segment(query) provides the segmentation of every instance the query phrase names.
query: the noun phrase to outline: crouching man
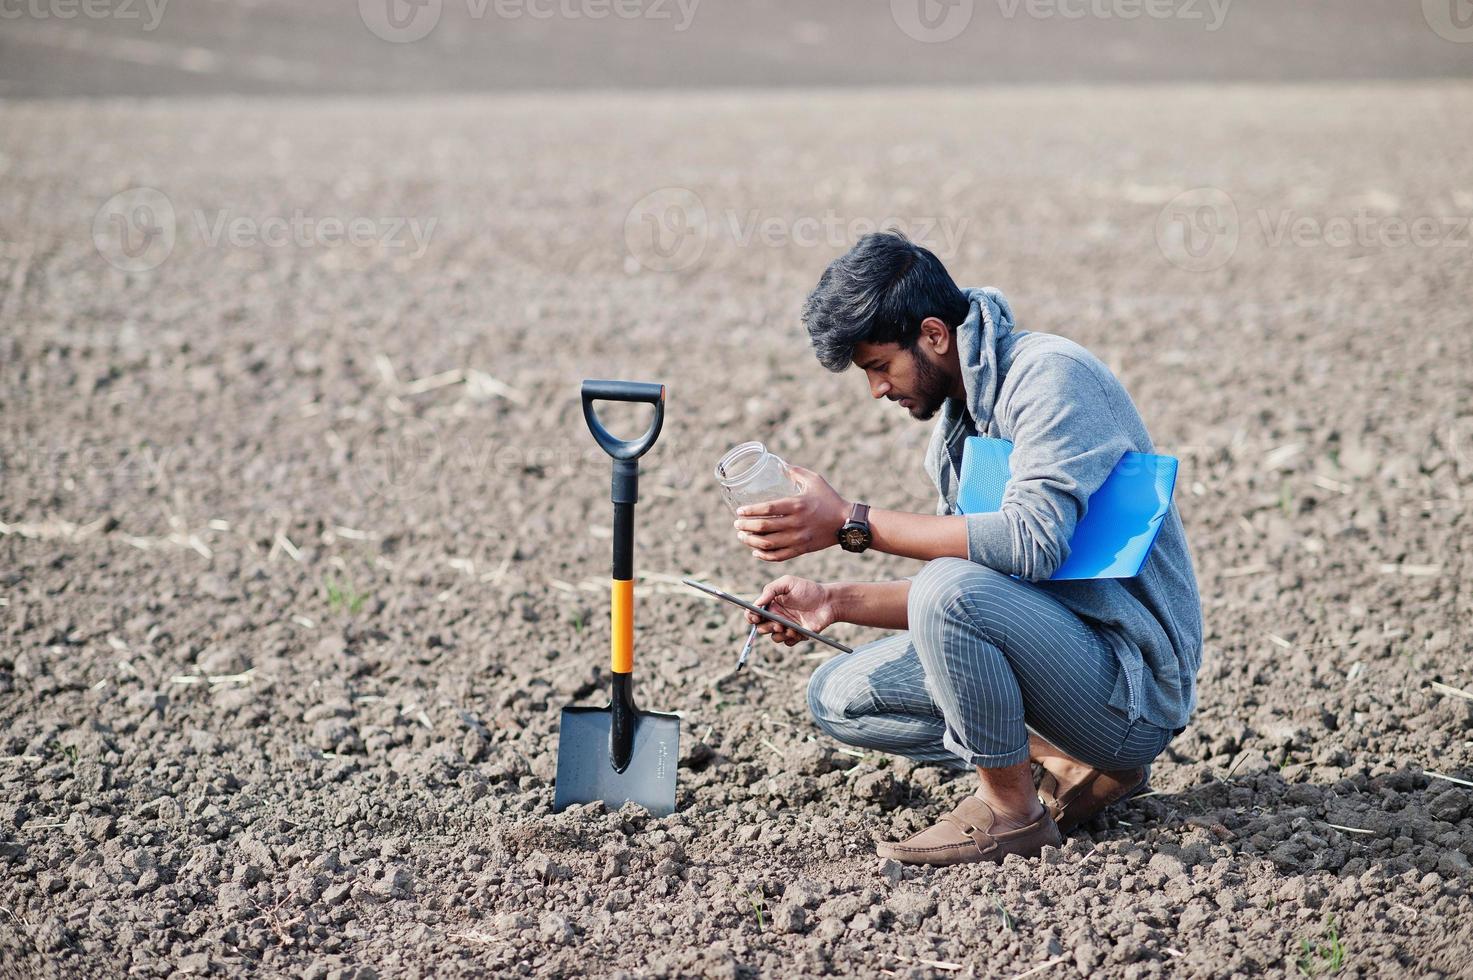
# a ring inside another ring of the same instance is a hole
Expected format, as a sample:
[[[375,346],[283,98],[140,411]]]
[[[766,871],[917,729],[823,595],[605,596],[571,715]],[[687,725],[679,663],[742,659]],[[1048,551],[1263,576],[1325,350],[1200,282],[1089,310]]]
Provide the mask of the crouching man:
[[[881,845],[879,855],[918,865],[1002,860],[1009,853],[1031,856],[1107,806],[1145,788],[1151,762],[1184,726],[1193,708],[1201,648],[1200,602],[1183,527],[1174,505],[1139,576],[1126,580],[1048,581],[1069,554],[1068,542],[1088,500],[1127,451],[1152,452],[1152,442],[1132,401],[1113,373],[1088,351],[1063,337],[1015,329],[1008,302],[997,289],[960,289],[934,254],[897,234],[869,234],[829,266],[806,302],[803,319],[819,362],[835,373],[855,363],[866,373],[871,397],[889,399],[923,422],[940,413],[924,463],[940,494],[936,516],[874,509],[842,497],[817,473],[794,467],[802,492],[794,497],[741,509],[735,524],[739,539],[761,560],[777,562],[837,544],[852,553],[872,549],[926,561],[918,575],[897,581],[822,583],[786,575],[766,586],[759,602],[817,632],[838,621],[900,631],[824,663],[811,678],[807,699],[818,726],[845,744],[977,772],[978,788],[935,825],[901,842]],[[955,504],[963,443],[972,434],[1012,440],[1011,479],[998,512],[961,515]],[[795,644],[802,636],[764,619],[758,627],[776,642]],[[1030,760],[1043,768],[1036,785]]]

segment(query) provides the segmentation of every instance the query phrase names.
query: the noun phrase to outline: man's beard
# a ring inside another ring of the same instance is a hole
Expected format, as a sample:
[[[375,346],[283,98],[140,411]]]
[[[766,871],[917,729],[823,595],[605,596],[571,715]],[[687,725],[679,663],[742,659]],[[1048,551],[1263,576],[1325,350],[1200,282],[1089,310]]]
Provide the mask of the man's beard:
[[[925,421],[931,419],[947,400],[951,386],[950,380],[941,368],[932,363],[924,354],[916,350],[910,352],[914,363],[916,390],[910,397],[913,403],[910,413],[915,420]]]

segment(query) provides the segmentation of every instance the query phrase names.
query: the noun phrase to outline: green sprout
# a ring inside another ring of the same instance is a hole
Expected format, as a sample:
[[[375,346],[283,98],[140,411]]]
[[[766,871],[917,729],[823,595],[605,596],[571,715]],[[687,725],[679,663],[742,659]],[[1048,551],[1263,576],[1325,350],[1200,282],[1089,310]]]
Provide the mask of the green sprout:
[[[1313,942],[1307,938],[1300,938],[1300,957],[1296,964],[1299,971],[1306,977],[1339,972],[1345,962],[1345,948],[1339,936],[1334,916],[1327,916],[1320,942]]]
[[[357,592],[350,583],[345,585],[337,580],[324,582],[329,607],[334,610],[345,610],[352,614],[358,613],[369,596],[365,593]]]
[[[742,892],[753,912],[759,932],[765,931],[765,900],[760,888],[750,892]]]
[[[1008,908],[1004,904],[1001,899],[994,890],[989,887],[986,892],[992,899],[999,913],[1003,926],[1006,930],[1012,932],[1017,930],[1017,921]]]

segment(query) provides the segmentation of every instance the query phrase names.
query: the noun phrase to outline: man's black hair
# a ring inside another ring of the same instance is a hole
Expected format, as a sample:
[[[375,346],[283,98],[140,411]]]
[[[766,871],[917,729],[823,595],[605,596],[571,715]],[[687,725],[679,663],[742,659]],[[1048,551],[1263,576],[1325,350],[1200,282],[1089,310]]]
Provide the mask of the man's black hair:
[[[852,363],[854,348],[860,343],[894,343],[912,351],[920,337],[920,322],[929,317],[938,317],[953,331],[966,319],[971,305],[935,254],[894,231],[866,234],[845,254],[830,264],[805,303],[802,319],[819,362],[830,371],[841,372]]]

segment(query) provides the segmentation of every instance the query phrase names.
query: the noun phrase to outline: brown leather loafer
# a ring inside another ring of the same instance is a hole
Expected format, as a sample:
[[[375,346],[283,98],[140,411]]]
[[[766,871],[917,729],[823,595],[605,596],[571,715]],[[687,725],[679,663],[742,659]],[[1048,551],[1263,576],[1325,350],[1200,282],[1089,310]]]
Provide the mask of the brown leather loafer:
[[[1062,788],[1054,775],[1044,769],[1038,785],[1038,797],[1054,820],[1060,832],[1066,834],[1084,822],[1118,801],[1131,797],[1145,790],[1149,779],[1149,767],[1139,767],[1134,769],[1115,771],[1094,769],[1078,783]]]
[[[1062,837],[1047,809],[1036,822],[1020,828],[994,831],[996,817],[988,805],[974,795],[970,795],[935,825],[919,832],[901,842],[879,844],[877,850],[880,858],[890,858],[903,863],[941,866],[984,861],[999,863],[1010,853],[1035,858],[1046,845],[1060,845]]]

